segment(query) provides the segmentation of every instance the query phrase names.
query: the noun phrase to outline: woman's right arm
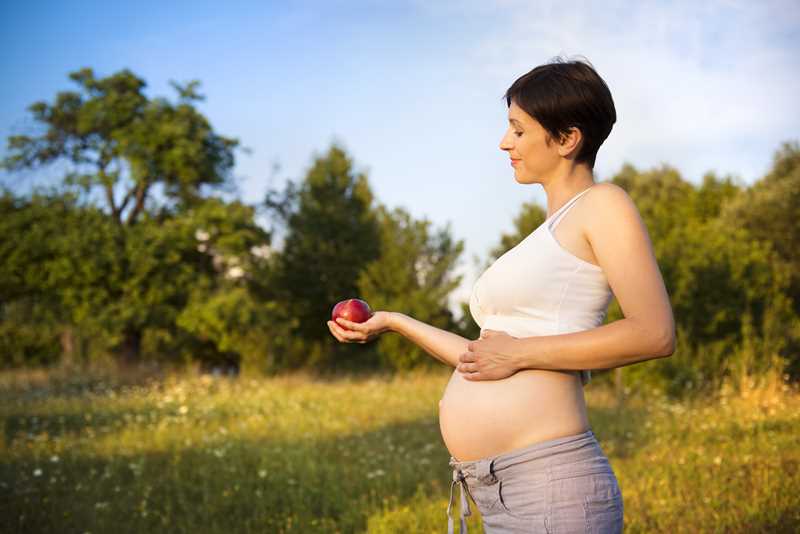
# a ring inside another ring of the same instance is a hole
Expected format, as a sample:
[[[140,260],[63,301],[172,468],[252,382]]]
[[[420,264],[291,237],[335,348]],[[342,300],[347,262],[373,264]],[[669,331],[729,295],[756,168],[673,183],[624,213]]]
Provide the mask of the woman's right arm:
[[[339,341],[346,342],[366,343],[372,340],[377,336],[388,331],[399,333],[423,349],[438,360],[453,368],[457,367],[460,362],[460,356],[467,351],[467,346],[470,340],[456,334],[435,327],[398,312],[376,311],[370,319],[362,323],[351,322],[337,317],[336,322],[329,320],[327,323],[332,333]]]
[[[398,312],[391,312],[389,319],[389,330],[399,333],[423,349],[437,359],[449,366],[454,368],[458,366],[460,356],[467,351],[467,346],[470,340],[456,334],[435,327]]]

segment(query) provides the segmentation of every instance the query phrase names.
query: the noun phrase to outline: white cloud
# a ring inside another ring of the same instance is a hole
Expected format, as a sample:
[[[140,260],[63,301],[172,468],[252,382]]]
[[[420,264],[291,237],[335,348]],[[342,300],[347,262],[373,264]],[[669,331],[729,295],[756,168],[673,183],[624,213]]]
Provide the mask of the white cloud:
[[[698,180],[703,171],[715,168],[746,175],[749,182],[759,177],[771,160],[771,153],[763,153],[765,145],[777,149],[780,141],[795,132],[800,109],[796,95],[800,90],[800,71],[797,58],[798,46],[788,48],[782,38],[798,33],[800,8],[796,2],[755,3],[751,2],[718,1],[714,2],[579,2],[568,5],[554,2],[509,2],[507,22],[485,36],[472,51],[473,63],[480,66],[482,75],[507,85],[517,77],[554,56],[585,56],[605,79],[614,95],[618,116],[617,125],[597,158],[600,175],[616,171],[625,159],[644,167],[667,161],[682,170],[687,179]]]

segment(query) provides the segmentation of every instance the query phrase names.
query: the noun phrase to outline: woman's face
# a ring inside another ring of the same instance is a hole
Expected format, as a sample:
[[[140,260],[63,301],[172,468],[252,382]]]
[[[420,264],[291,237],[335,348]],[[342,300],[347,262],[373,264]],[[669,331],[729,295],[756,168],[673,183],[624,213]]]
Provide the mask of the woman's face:
[[[558,151],[559,145],[551,141],[549,147],[546,143],[547,132],[534,118],[529,115],[512,100],[508,112],[509,125],[499,145],[500,149],[508,152],[515,171],[515,177],[519,183],[544,183],[560,163],[561,158]]]

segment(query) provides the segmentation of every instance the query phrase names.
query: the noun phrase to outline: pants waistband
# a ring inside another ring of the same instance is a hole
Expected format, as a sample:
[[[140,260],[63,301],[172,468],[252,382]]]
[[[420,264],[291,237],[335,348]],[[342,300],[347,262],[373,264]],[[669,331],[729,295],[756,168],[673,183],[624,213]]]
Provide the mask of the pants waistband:
[[[596,445],[597,441],[594,432],[590,429],[583,433],[561,437],[546,441],[532,444],[532,445],[476,460],[459,461],[451,455],[449,464],[455,469],[462,471],[466,476],[485,477],[489,471],[490,464],[494,471],[505,469],[520,462],[543,461],[543,466],[547,464],[549,460],[553,455],[567,453],[590,445]]]

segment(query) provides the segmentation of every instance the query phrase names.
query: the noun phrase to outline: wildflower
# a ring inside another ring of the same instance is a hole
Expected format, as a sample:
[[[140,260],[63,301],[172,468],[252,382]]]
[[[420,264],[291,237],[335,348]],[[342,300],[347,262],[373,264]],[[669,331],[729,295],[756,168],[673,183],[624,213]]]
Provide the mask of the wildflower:
[[[33,472],[33,476],[38,477],[42,475],[42,471],[40,468],[36,468]]]
[[[367,474],[367,478],[371,478],[381,476],[385,474],[386,473],[382,469],[378,469],[374,471]]]
[[[267,471],[263,469],[258,471],[258,474],[260,478],[265,478],[267,473]]]
[[[178,410],[181,415],[184,415],[188,413],[188,407],[185,405],[181,405],[183,406],[180,406],[179,410]]]
[[[269,245],[264,245],[251,247],[250,251],[253,256],[260,258],[268,258],[272,251]]]
[[[722,463],[722,459],[720,456],[716,456],[713,461],[716,465],[720,465]]]
[[[241,267],[237,266],[233,266],[227,270],[226,278],[233,279],[241,278],[246,273]]]
[[[51,455],[50,461],[53,463],[57,463],[59,461],[59,457],[57,455],[53,455],[52,457]]]

